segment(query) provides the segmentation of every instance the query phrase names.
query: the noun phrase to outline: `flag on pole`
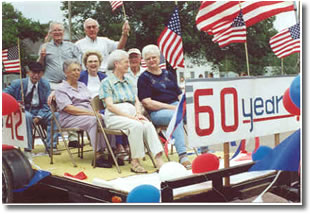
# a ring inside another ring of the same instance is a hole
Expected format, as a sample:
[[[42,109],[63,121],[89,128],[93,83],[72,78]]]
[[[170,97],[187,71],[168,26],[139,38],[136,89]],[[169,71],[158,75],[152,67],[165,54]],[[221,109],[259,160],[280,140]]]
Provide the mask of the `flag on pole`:
[[[112,9],[113,12],[119,7],[123,5],[123,1],[110,1],[110,2]]]
[[[181,27],[179,17],[178,10],[176,7],[170,19],[168,24],[162,32],[158,40],[158,46],[165,58],[168,62],[174,69],[178,67],[180,67],[184,68],[183,46],[182,42],[181,31]]]
[[[300,52],[300,24],[298,23],[294,25],[281,31],[277,34],[271,38],[269,42],[272,50],[278,58],[283,58],[290,55],[294,53]]]
[[[19,57],[19,54],[18,47],[16,46],[10,48],[2,50],[2,61],[4,68],[5,72],[15,72],[19,73],[21,69]]]
[[[197,28],[201,31],[207,32],[211,35],[227,29],[231,25],[229,25],[242,9],[244,21],[247,28],[265,19],[283,12],[294,11],[294,5],[293,1],[244,1],[239,3],[238,1],[206,1],[201,4],[200,8],[196,17],[196,22]]]
[[[166,138],[168,142],[171,142],[172,136],[175,130],[181,122],[185,116],[186,112],[186,100],[185,93],[183,93],[182,97],[177,106],[176,111],[175,111],[173,116],[170,121],[166,131]]]
[[[218,43],[220,47],[223,47],[228,45],[232,43],[245,43],[246,41],[246,27],[243,18],[242,12],[241,9],[239,14],[234,20],[228,29],[221,33],[214,35],[214,37],[212,40],[213,42]]]

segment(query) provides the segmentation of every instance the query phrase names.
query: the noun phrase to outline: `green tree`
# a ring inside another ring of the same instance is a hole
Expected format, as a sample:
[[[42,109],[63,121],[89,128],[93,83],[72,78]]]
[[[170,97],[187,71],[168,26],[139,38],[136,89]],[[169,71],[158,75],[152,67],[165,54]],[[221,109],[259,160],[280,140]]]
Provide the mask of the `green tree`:
[[[42,25],[38,22],[33,21],[24,17],[21,12],[15,10],[13,6],[9,3],[2,2],[2,47],[3,49],[18,45],[17,44],[18,37],[22,41],[23,39],[28,38],[34,42],[39,40],[43,38],[46,34],[46,26]],[[23,66],[29,63],[29,61],[34,60],[27,52],[23,45],[20,41],[21,51],[21,62]]]
[[[218,66],[222,72],[228,70],[238,72],[247,71],[246,64],[246,58],[244,44],[232,44],[223,49],[216,44],[212,42],[212,37],[204,32],[200,32],[196,27],[195,18],[200,6],[200,1],[179,1],[178,5],[180,16],[184,53],[194,59],[197,64],[204,58]],[[130,36],[127,43],[126,49],[134,47],[141,49],[148,44],[156,44],[158,38],[174,9],[175,5],[175,1],[126,1],[124,4],[126,12],[131,28]],[[119,40],[122,24],[124,19],[122,9],[118,8],[113,14],[110,3],[106,1],[92,1],[90,2],[85,1],[81,2],[72,2],[73,31],[83,36],[83,21],[90,17],[96,19],[100,25],[100,30],[99,35],[108,37],[115,40]],[[269,39],[278,32],[273,28],[274,16],[254,25],[247,29],[248,50],[251,75],[263,75],[265,66],[278,66],[278,60],[272,52],[269,45]],[[63,2],[62,10],[68,15],[68,7],[67,2]]]

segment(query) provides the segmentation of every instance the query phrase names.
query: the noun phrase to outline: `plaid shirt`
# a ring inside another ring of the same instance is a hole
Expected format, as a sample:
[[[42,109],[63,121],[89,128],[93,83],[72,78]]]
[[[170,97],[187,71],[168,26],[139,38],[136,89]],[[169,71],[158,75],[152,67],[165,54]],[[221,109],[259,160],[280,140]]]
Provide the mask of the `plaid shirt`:
[[[99,97],[100,99],[104,99],[110,97],[112,97],[113,101],[114,104],[128,102],[134,105],[135,103],[135,87],[133,82],[128,77],[124,76],[124,80],[121,81],[120,79],[113,74],[102,80],[99,91]],[[104,105],[106,107],[105,102]]]

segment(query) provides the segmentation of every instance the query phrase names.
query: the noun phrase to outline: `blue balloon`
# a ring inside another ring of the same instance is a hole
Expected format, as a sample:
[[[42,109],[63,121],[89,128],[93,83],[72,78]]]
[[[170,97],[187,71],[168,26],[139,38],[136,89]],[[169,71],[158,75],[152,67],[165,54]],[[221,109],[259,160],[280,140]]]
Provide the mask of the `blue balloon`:
[[[290,86],[290,97],[294,104],[299,108],[300,108],[300,74],[297,76],[296,76]]]
[[[147,185],[141,185],[136,187],[128,194],[127,199],[127,203],[159,203],[160,201],[160,191],[155,187],[151,185]]]
[[[257,161],[261,160],[272,151],[272,148],[271,148],[267,146],[260,146],[255,153],[252,154],[252,159],[253,161]]]

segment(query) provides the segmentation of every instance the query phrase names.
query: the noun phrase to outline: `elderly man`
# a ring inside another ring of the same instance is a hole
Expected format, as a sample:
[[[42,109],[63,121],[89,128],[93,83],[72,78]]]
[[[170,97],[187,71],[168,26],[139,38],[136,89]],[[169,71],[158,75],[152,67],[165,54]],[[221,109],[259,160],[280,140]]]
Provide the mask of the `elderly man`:
[[[125,75],[128,77],[132,79],[134,84],[135,84],[135,88],[137,88],[137,85],[138,79],[142,72],[144,71],[142,67],[141,66],[141,54],[140,50],[136,48],[133,48],[128,50],[129,58],[129,62],[130,66],[127,74]]]
[[[23,92],[25,96],[25,106],[27,134],[28,143],[28,147],[24,152],[31,152],[32,148],[32,123],[37,124],[39,123],[47,125],[47,146],[50,147],[51,145],[51,135],[50,137],[51,129],[51,122],[52,114],[47,104],[47,99],[50,93],[50,85],[45,79],[41,78],[43,76],[44,72],[43,66],[37,62],[33,62],[28,65],[29,69],[27,78],[22,79],[23,87]],[[17,101],[22,101],[21,88],[20,79],[12,81],[11,85],[4,89],[3,92],[7,93],[14,97]],[[60,154],[56,149],[57,138],[58,134],[56,131],[56,125],[54,124],[55,130],[53,137],[53,142],[54,154]]]
[[[62,23],[52,22],[49,27],[49,33],[52,39],[50,42],[42,44],[39,51],[39,57],[37,61],[41,63],[45,67],[45,71],[44,78],[48,80],[51,86],[51,90],[55,90],[60,83],[66,78],[63,72],[63,65],[64,61],[72,59],[73,60],[80,60],[81,57],[78,48],[72,43],[64,40],[64,27]]]
[[[103,61],[99,69],[99,71],[104,72],[108,71],[107,70],[107,59],[109,54],[116,49],[122,49],[125,47],[130,29],[130,27],[127,21],[123,24],[121,37],[119,41],[114,41],[106,37],[98,37],[97,35],[99,31],[99,25],[97,21],[91,18],[89,18],[85,20],[84,25],[84,30],[86,35],[85,38],[84,38],[80,40],[75,43],[79,50],[82,56],[86,51],[98,51],[102,54],[103,58]],[[85,69],[85,65],[83,65],[83,69]]]
[[[80,60],[81,57],[78,49],[72,42],[64,41],[64,27],[62,23],[56,22],[52,22],[49,26],[49,35],[52,39],[50,42],[42,44],[39,51],[39,57],[37,61],[41,63],[45,67],[45,71],[44,78],[48,80],[50,84],[52,91],[56,90],[63,80],[65,80],[65,76],[63,70],[63,63],[68,60]],[[69,147],[77,147],[78,142],[77,139],[77,134],[73,132],[69,132]],[[51,96],[53,98],[53,92]]]

